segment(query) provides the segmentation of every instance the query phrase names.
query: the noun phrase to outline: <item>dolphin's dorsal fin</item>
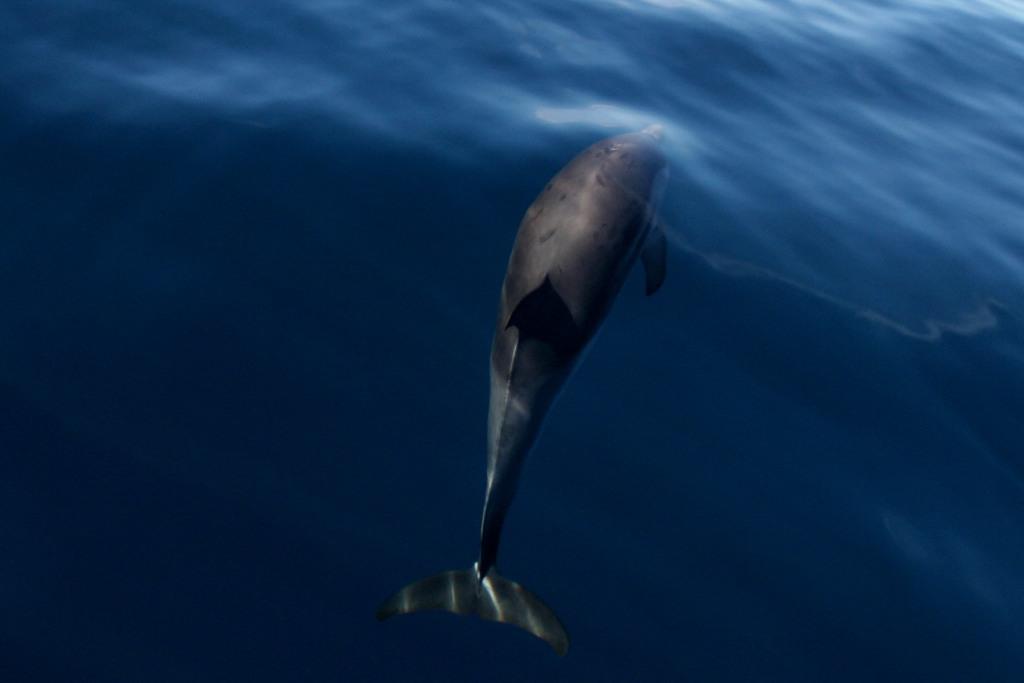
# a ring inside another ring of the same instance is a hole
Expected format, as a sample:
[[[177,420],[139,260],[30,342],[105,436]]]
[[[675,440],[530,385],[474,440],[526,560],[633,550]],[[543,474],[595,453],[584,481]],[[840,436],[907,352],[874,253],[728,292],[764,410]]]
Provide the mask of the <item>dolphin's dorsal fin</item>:
[[[572,352],[580,345],[582,335],[567,304],[554,288],[549,276],[545,276],[541,285],[524,297],[515,308],[504,329],[515,327],[519,330],[519,340],[535,339],[546,343],[560,352]]]
[[[645,285],[646,295],[650,296],[660,288],[666,278],[667,241],[660,220],[655,220],[652,226],[641,256],[645,272]]]

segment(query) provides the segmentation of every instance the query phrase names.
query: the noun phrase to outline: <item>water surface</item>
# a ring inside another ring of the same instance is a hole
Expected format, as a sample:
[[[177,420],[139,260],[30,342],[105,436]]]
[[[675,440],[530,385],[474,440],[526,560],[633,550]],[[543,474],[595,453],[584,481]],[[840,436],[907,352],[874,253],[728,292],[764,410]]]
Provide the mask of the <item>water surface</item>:
[[[534,680],[1020,681],[1024,673],[1024,198],[1024,6],[997,0],[570,1],[558,3],[328,0],[165,2],[15,0],[0,7],[0,673],[9,681],[511,681]],[[645,300],[640,276],[629,281],[598,340],[555,408],[530,463],[504,539],[501,570],[550,602],[574,638],[565,660],[517,629],[439,614],[375,623],[376,603],[410,579],[473,562],[483,489],[488,347],[502,274],[520,216],[551,175],[590,142],[656,122],[663,124],[673,172],[662,213],[670,231],[669,278],[657,296]]]

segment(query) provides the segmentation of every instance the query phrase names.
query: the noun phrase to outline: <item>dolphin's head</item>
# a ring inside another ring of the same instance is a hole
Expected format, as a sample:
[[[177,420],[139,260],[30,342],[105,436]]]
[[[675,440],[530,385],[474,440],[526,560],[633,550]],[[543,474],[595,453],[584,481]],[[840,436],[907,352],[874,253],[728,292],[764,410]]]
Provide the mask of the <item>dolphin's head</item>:
[[[654,125],[637,132],[614,137],[597,144],[604,152],[602,168],[605,175],[611,178],[630,195],[645,200],[656,199],[667,175],[668,161],[660,145],[661,125]]]

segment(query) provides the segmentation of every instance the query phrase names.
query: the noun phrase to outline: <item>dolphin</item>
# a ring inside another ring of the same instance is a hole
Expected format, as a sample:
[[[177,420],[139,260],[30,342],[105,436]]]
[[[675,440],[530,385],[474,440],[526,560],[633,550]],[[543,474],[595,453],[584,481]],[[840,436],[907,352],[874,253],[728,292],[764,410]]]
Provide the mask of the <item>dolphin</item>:
[[[637,258],[644,264],[647,296],[653,294],[663,283],[666,266],[666,238],[655,215],[668,177],[668,162],[659,147],[660,126],[651,126],[639,132],[603,139],[583,151],[554,176],[524,214],[515,239],[500,296],[496,328],[491,349],[486,490],[481,524],[479,557],[471,569],[447,571],[407,585],[379,606],[377,619],[426,610],[441,610],[514,624],[547,642],[561,656],[568,651],[569,635],[553,611],[524,587],[499,575],[495,567],[503,524],[517,488],[525,459],[535,441],[548,410],[606,316]]]

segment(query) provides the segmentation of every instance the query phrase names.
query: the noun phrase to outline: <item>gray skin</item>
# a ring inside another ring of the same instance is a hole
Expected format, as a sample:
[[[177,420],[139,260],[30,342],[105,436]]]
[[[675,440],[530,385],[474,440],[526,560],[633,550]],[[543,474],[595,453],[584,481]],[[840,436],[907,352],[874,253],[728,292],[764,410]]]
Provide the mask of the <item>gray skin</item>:
[[[665,238],[654,222],[655,209],[667,176],[667,164],[656,144],[657,129],[607,139],[588,148],[557,174],[527,211],[519,229],[504,282],[492,351],[487,486],[481,533],[481,554],[473,569],[445,571],[408,584],[384,601],[377,610],[377,619],[435,609],[516,625],[548,643],[560,655],[567,654],[570,637],[556,615],[545,603],[521,585],[499,575],[494,566],[503,522],[515,493],[522,467],[549,407],[599,327],[638,256],[644,260],[649,295],[661,285],[665,270]]]
[[[524,215],[513,247],[501,293],[497,323],[492,346],[486,494],[481,530],[481,550],[475,573],[482,581],[495,564],[504,519],[515,493],[522,468],[550,406],[606,316],[634,263],[643,251],[648,294],[656,290],[664,276],[664,236],[655,226],[655,213],[668,173],[667,162],[658,145],[658,129],[604,139],[583,151],[549,182]]]

